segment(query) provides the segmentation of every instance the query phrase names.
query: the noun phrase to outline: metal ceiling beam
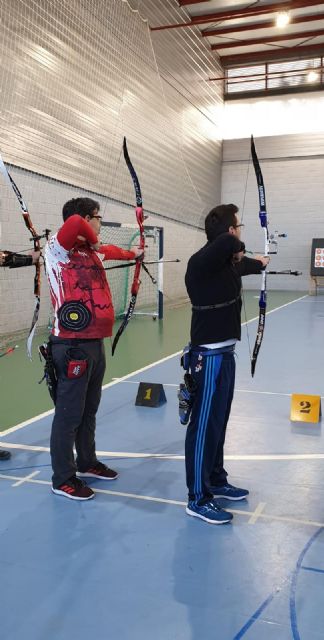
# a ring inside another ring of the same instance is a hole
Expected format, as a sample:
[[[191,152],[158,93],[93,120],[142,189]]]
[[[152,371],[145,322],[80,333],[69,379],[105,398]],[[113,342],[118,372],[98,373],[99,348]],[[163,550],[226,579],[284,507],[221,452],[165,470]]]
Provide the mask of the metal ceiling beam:
[[[201,33],[202,37],[206,37],[213,36],[223,35],[231,33],[237,33],[246,31],[250,31],[262,29],[273,28],[275,25],[273,20],[263,21],[263,22],[233,26],[216,29],[204,30]],[[310,22],[320,20],[324,20],[324,12],[319,14],[315,14],[291,17],[290,21],[290,25],[301,23]]]
[[[320,56],[324,56],[324,43],[322,44],[316,44],[298,47],[276,49],[275,51],[267,51],[224,56],[220,56],[220,61],[224,68],[246,66],[250,64],[255,64],[276,61],[286,61],[290,59],[303,59],[317,54]]]
[[[305,40],[303,39],[311,38],[324,35],[324,29],[313,31],[306,31],[297,33],[289,34],[285,34],[281,33],[280,35],[258,38],[253,38],[246,40],[234,40],[230,42],[218,43],[211,45],[211,50],[218,50],[232,48],[244,47],[253,45],[264,44],[270,44],[273,42],[277,42],[298,39]]]
[[[244,18],[265,15],[285,10],[290,10],[320,5],[324,5],[324,1],[314,0],[291,0],[284,3],[280,2],[264,5],[253,6],[249,8],[219,12],[195,16],[188,22],[177,23],[155,27],[151,27],[151,31],[157,31],[161,30],[196,26],[202,24],[220,21],[231,20],[237,18]]]

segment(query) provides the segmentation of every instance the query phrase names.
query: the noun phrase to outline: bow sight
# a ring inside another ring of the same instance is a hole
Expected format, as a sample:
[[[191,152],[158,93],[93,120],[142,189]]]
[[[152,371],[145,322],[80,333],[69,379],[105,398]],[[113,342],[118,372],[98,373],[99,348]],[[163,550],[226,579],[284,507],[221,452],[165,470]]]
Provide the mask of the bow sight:
[[[287,234],[285,233],[283,233],[279,234],[277,230],[273,232],[275,233],[270,234],[269,237],[269,244],[276,246],[274,251],[269,251],[269,255],[276,255],[278,252],[278,238],[287,238]]]

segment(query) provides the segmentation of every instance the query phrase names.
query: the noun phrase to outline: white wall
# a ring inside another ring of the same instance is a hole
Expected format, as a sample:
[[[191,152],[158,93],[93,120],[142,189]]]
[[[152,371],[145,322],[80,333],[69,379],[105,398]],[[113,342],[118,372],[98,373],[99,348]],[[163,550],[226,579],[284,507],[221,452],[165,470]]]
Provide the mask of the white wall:
[[[280,240],[278,255],[271,258],[271,268],[278,270],[291,268],[300,270],[304,273],[301,277],[268,276],[269,288],[291,290],[308,290],[309,284],[311,241],[313,237],[324,237],[324,134],[294,134],[256,138],[255,142],[264,180],[270,231],[286,232],[289,237]],[[259,208],[257,186],[252,162],[250,158],[250,139],[224,141],[223,151],[222,202],[233,202],[239,206],[246,226],[242,237],[248,249],[262,251],[264,246],[263,234],[258,217]],[[259,288],[259,277],[250,277],[245,280],[246,288]]]

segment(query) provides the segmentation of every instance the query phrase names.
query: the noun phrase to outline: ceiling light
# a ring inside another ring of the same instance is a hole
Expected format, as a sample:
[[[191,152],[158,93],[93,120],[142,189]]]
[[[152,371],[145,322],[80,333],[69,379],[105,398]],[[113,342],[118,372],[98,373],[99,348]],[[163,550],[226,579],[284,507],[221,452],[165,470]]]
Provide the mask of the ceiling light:
[[[289,12],[285,11],[283,11],[278,13],[277,12],[276,21],[276,26],[279,28],[283,28],[287,26],[287,23],[288,25],[290,21],[290,17]]]
[[[310,71],[307,75],[307,82],[311,83],[315,82],[319,80],[319,75],[318,73],[314,71]]]

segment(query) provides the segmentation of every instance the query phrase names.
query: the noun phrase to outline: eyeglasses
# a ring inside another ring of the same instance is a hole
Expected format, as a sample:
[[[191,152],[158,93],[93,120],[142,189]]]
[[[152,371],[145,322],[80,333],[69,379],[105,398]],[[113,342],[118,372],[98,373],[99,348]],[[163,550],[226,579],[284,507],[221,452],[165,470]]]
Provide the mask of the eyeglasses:
[[[241,227],[245,227],[245,224],[241,223],[240,224],[234,225],[233,225],[235,229]]]
[[[99,220],[101,224],[102,218],[102,216],[98,215],[94,215],[90,217],[92,218],[90,219],[94,219],[94,218]]]

